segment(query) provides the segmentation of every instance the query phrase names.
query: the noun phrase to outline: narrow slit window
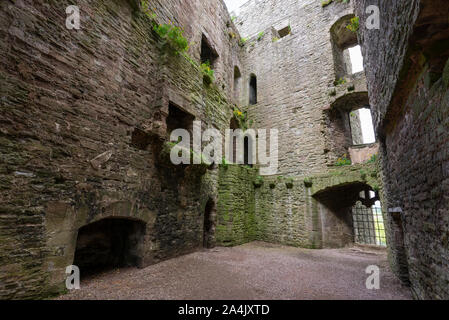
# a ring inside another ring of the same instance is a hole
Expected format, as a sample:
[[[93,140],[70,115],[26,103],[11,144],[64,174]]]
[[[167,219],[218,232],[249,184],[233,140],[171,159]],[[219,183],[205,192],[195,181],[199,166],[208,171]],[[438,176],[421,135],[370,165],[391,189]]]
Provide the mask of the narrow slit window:
[[[249,103],[250,105],[254,105],[257,104],[257,79],[255,75],[254,74],[250,76],[249,87]]]
[[[238,67],[236,66],[235,65],[234,72],[234,98],[238,105],[238,102],[240,98],[240,91],[241,77],[241,73]]]

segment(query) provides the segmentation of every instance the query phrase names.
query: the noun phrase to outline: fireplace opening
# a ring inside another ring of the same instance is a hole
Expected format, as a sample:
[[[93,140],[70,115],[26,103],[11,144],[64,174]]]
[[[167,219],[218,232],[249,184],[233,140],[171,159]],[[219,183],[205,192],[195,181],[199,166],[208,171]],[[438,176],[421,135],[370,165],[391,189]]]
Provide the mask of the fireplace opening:
[[[91,275],[116,268],[133,267],[142,267],[143,253],[143,243],[145,231],[145,222],[127,219],[107,218],[85,226],[79,229],[74,260],[74,265],[79,266],[82,276]]]

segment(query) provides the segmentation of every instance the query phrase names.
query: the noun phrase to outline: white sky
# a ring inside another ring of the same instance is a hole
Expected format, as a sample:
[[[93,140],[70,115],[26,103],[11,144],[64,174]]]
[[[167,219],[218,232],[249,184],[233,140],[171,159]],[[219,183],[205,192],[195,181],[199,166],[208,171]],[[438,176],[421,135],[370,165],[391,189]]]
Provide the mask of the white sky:
[[[365,144],[373,143],[376,141],[371,113],[370,109],[360,109],[359,111],[362,130],[363,139]]]
[[[350,48],[349,47],[349,52],[352,65],[352,73],[356,73],[360,72],[364,70],[363,65],[363,57],[361,52],[361,48],[358,44],[357,46]]]
[[[237,15],[238,14],[238,10],[236,10],[248,0],[224,0],[228,8],[229,12],[230,12],[234,11]]]
[[[376,140],[374,132],[373,123],[370,109],[359,109],[363,139],[365,144],[374,143]],[[361,47],[358,45],[349,49],[349,51],[352,67],[352,74],[360,72],[364,70],[363,61],[363,57],[361,51]]]

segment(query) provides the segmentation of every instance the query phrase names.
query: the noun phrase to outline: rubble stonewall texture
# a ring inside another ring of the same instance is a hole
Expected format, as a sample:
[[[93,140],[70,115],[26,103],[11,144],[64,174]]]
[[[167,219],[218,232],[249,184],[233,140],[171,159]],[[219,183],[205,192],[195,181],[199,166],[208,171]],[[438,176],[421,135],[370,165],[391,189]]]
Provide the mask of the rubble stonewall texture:
[[[335,1],[324,7],[319,0],[248,0],[238,17],[230,17],[223,0],[149,0],[158,23],[172,23],[182,28],[190,45],[186,54],[178,54],[153,30],[151,18],[143,13],[137,0],[79,0],[81,30],[66,29],[66,9],[73,1],[42,1],[20,0],[0,2],[0,297],[4,299],[43,298],[65,292],[66,267],[78,262],[111,264],[111,243],[119,243],[124,254],[114,263],[142,268],[204,248],[234,246],[256,241],[313,249],[343,248],[354,243],[351,207],[360,201],[369,208],[374,200],[381,200],[392,270],[403,282],[411,285],[415,298],[449,299],[449,192],[449,97],[448,4],[443,0],[351,1],[347,3]],[[260,176],[258,166],[223,164],[174,166],[169,159],[171,130],[182,127],[191,131],[192,120],[202,121],[202,129],[217,128],[224,136],[225,130],[239,125],[234,112],[235,107],[246,114],[251,129],[279,129],[279,170],[275,176]],[[361,128],[351,127],[351,112],[362,107],[371,107],[379,142],[361,146]],[[352,74],[346,49],[361,42],[366,72]],[[365,7],[377,3],[381,10],[381,31],[364,29]],[[200,65],[206,55],[216,75],[212,84],[206,83]],[[360,30],[356,33],[345,28],[354,16],[360,17]],[[353,165],[338,166],[336,161],[347,156]],[[376,199],[359,198],[362,193],[375,192]],[[372,158],[378,151],[381,159]]]
[[[423,299],[449,299],[449,73],[449,2],[441,0],[432,1],[422,0],[374,1],[358,0],[356,4],[356,15],[360,17],[360,25],[363,26],[367,18],[365,8],[369,5],[377,5],[380,9],[381,32],[361,28],[360,39],[362,45],[371,107],[380,144],[385,201],[384,206],[390,209],[386,212],[391,264],[397,275],[410,284],[415,297]]]

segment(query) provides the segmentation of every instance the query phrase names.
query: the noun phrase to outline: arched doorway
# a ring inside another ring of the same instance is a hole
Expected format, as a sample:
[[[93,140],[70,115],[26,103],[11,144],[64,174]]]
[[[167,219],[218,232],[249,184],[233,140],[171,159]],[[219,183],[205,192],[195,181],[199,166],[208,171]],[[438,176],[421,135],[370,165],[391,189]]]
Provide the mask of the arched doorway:
[[[118,218],[107,218],[82,227],[78,230],[78,234],[74,260],[73,264],[79,267],[82,275],[88,275],[114,268],[129,267],[142,267],[143,257],[143,246],[146,224],[142,221]]]
[[[318,202],[321,231],[322,247],[327,248],[338,248],[356,244],[366,244],[371,245],[386,246],[385,229],[379,199],[378,193],[372,190],[370,186],[362,182],[356,182],[339,185],[325,189],[315,194],[314,197]]]
[[[215,240],[214,242],[215,234],[215,227],[216,207],[215,202],[211,199],[209,199],[206,205],[205,210],[204,216],[203,239],[203,247],[206,248],[213,248],[215,245]]]

